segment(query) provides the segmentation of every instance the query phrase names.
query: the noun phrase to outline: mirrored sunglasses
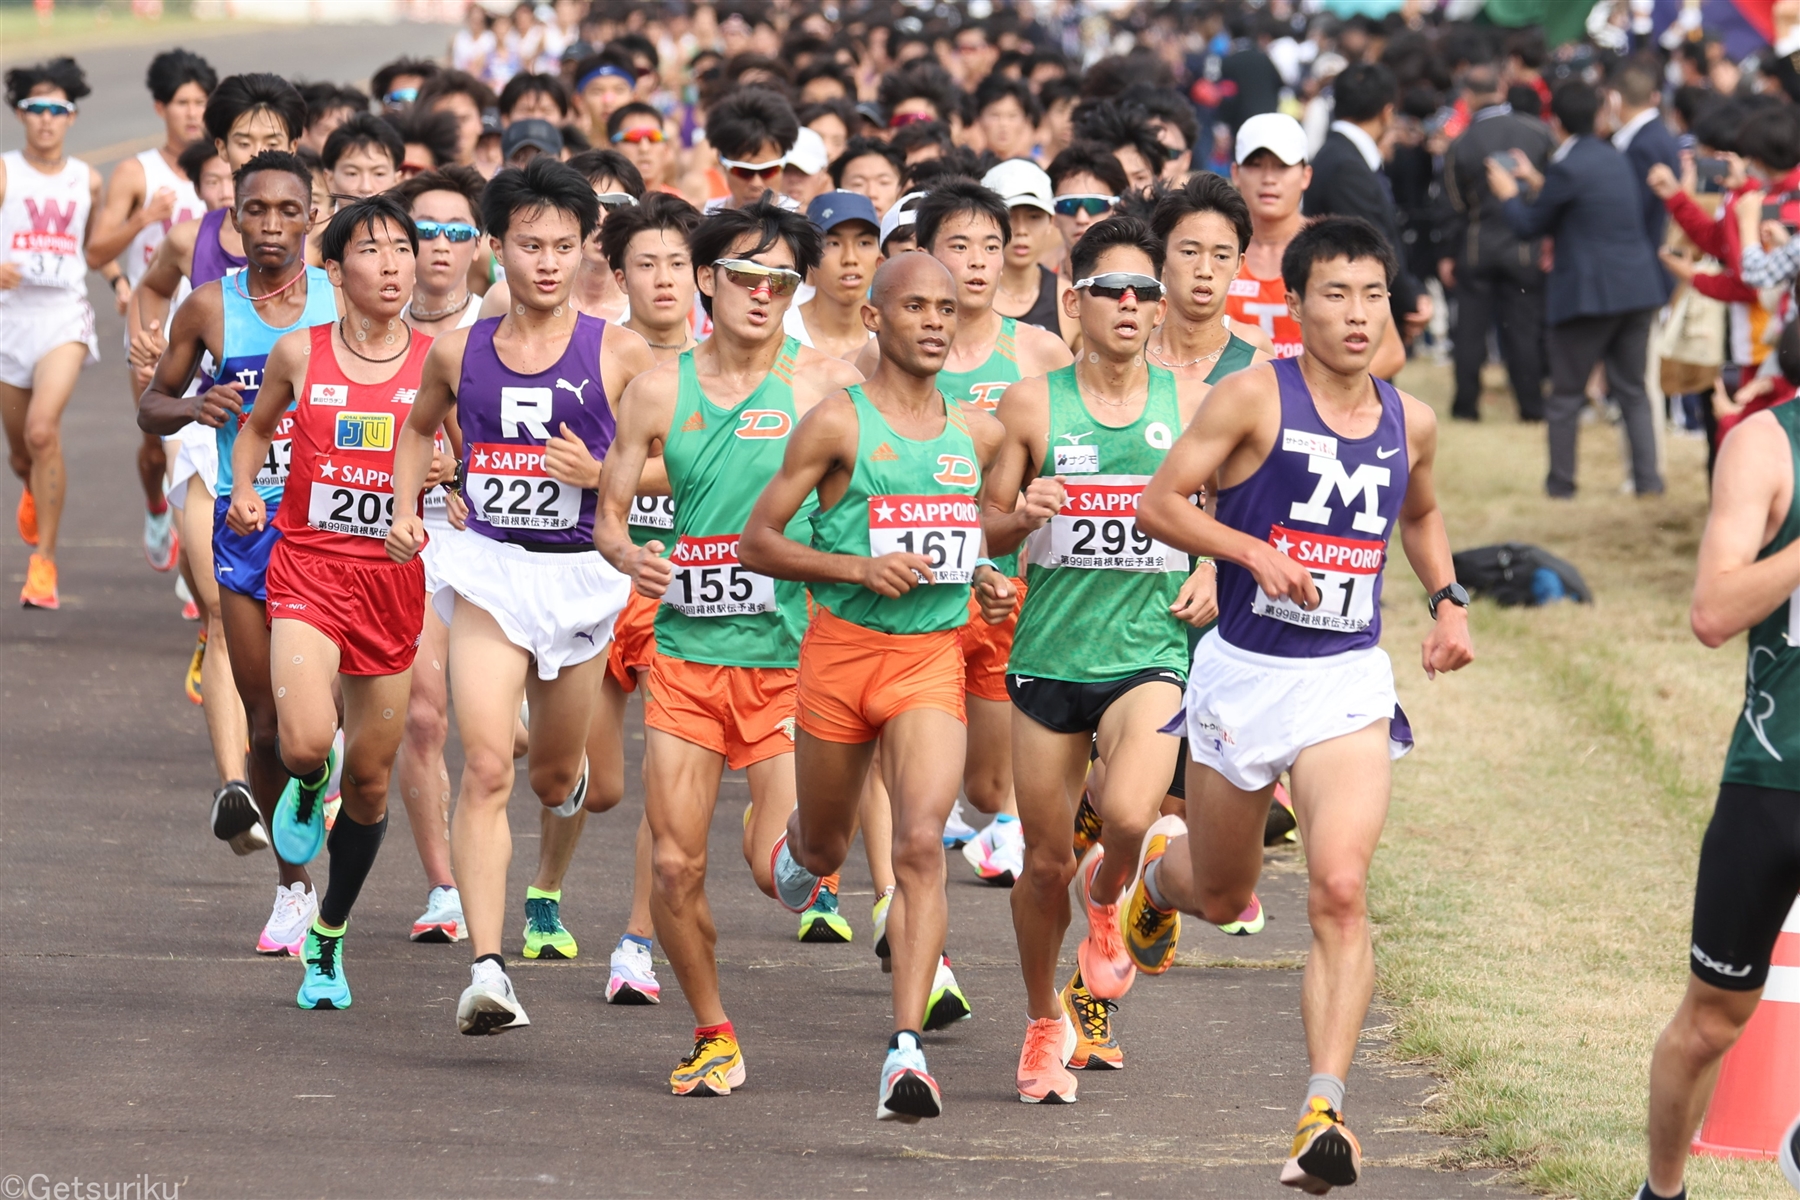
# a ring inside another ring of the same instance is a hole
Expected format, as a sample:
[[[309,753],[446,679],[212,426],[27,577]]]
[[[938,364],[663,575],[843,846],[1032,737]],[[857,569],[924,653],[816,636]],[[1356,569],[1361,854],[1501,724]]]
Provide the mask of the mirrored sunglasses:
[[[22,113],[37,116],[60,115],[73,115],[77,110],[76,105],[72,102],[50,98],[41,97],[37,98],[29,98],[19,101],[15,108]]]
[[[420,241],[431,241],[441,236],[453,243],[462,243],[474,240],[478,235],[478,230],[471,225],[459,222],[443,223],[422,220],[414,222]]]
[[[610,139],[614,145],[625,143],[638,144],[660,144],[669,140],[661,128],[643,127],[629,130],[621,130],[613,134]]]
[[[393,90],[387,93],[383,97],[384,104],[391,106],[410,104],[416,101],[420,90],[416,88],[403,88]]]
[[[779,173],[784,165],[784,159],[779,159],[761,163],[747,163],[720,157],[719,164],[732,175],[742,180],[764,179],[773,177]]]
[[[610,211],[614,209],[625,207],[635,207],[638,203],[637,199],[628,194],[620,192],[596,193],[596,200],[602,208]]]
[[[1159,280],[1141,274],[1125,272],[1111,272],[1078,280],[1073,286],[1076,291],[1085,290],[1091,295],[1114,301],[1121,300],[1127,291],[1134,292],[1139,303],[1155,303],[1161,299],[1164,290]]]
[[[766,265],[749,260],[722,259],[714,264],[716,269],[723,271],[729,281],[752,292],[767,286],[772,297],[784,297],[793,294],[802,281],[802,276],[793,270]]]
[[[1055,197],[1053,203],[1055,213],[1060,216],[1073,216],[1082,211],[1091,216],[1099,216],[1111,211],[1118,201],[1118,197],[1113,195],[1093,194],[1069,194]]]

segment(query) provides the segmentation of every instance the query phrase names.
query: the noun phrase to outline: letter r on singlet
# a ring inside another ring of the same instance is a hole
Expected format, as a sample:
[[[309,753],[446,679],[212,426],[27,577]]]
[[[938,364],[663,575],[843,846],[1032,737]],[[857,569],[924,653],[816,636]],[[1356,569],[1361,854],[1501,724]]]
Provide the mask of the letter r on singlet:
[[[1345,506],[1353,506],[1360,495],[1363,501],[1363,511],[1353,514],[1352,525],[1357,531],[1377,535],[1385,533],[1388,519],[1378,515],[1379,489],[1391,483],[1391,469],[1366,463],[1358,465],[1353,473],[1346,473],[1341,460],[1310,454],[1308,470],[1321,478],[1308,502],[1293,502],[1290,509],[1290,519],[1322,525],[1330,524],[1331,508],[1326,502],[1334,488]]]
[[[519,426],[523,425],[530,436],[546,440],[551,436],[546,424],[553,412],[553,390],[547,387],[520,387],[504,386],[500,389],[502,436],[513,439],[519,436]]]

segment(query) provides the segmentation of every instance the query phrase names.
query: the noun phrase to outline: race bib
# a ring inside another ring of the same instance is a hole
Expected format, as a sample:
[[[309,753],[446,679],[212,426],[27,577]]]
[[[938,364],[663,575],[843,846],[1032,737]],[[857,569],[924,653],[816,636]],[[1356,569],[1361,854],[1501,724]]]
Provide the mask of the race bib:
[[[634,496],[633,503],[628,515],[628,525],[643,528],[663,530],[673,530],[675,513],[672,497],[664,496]]]
[[[738,563],[738,534],[704,537],[681,536],[669,560],[675,571],[662,600],[686,617],[701,618],[752,614],[776,611],[775,579],[749,570]]]
[[[292,435],[294,420],[291,415],[284,415],[279,422],[277,433],[271,441],[269,450],[252,483],[259,491],[271,489],[279,490],[285,488],[291,465],[292,449]]]
[[[309,501],[308,524],[328,533],[385,539],[390,531],[394,513],[391,474],[346,463],[335,465],[328,462],[318,470],[322,478],[313,480]]]
[[[582,490],[551,478],[546,470],[544,449],[531,446],[478,444],[470,447],[466,499],[482,520],[492,527],[506,529],[554,530],[571,529],[578,523]]]
[[[981,535],[978,500],[972,496],[956,495],[933,496],[875,496],[868,499],[868,517],[871,557],[900,553],[923,555],[928,560],[937,584],[970,584],[974,567],[980,555]]]
[[[1093,479],[1067,483],[1065,503],[1049,524],[1048,557],[1033,557],[1042,566],[1151,572],[1187,571],[1189,556],[1155,540],[1137,526],[1137,509],[1146,479],[1136,476],[1098,476]]]
[[[78,260],[78,243],[75,234],[53,230],[20,231],[13,232],[11,242],[12,258],[20,271],[20,284],[27,286],[68,287],[79,282],[86,274],[86,263]],[[72,217],[75,203],[71,201],[69,207]],[[49,206],[54,210],[56,202],[50,201]]]
[[[1275,524],[1270,531],[1270,543],[1280,552],[1308,568],[1321,596],[1317,609],[1306,610],[1287,597],[1272,598],[1258,590],[1252,604],[1253,612],[1299,626],[1335,632],[1361,632],[1373,621],[1375,588],[1385,559],[1386,543],[1296,531]]]

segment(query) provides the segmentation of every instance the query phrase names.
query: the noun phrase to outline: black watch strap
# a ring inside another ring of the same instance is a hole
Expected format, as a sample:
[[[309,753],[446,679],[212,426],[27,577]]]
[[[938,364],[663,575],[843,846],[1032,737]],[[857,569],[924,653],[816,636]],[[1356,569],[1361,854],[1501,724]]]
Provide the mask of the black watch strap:
[[[1469,594],[1459,583],[1453,582],[1431,594],[1427,603],[1431,615],[1435,620],[1440,603],[1447,600],[1465,609],[1469,607]]]

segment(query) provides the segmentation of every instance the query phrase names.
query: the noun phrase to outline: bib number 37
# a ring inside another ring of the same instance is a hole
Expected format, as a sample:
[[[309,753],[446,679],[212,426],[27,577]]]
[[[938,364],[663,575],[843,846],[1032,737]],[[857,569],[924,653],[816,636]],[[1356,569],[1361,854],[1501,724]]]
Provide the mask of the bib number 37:
[[[937,584],[969,584],[980,551],[981,537],[978,502],[974,496],[943,495],[937,496],[878,496],[868,499],[870,554],[875,557],[897,553],[917,554],[927,558]]]
[[[1270,542],[1277,550],[1307,568],[1321,596],[1317,608],[1305,610],[1288,597],[1271,597],[1258,590],[1252,605],[1254,613],[1300,626],[1334,632],[1361,632],[1373,621],[1375,589],[1385,558],[1385,543],[1297,531],[1277,525],[1271,528]]]

